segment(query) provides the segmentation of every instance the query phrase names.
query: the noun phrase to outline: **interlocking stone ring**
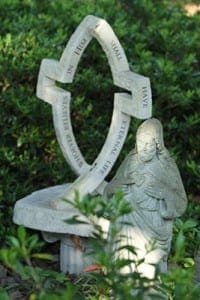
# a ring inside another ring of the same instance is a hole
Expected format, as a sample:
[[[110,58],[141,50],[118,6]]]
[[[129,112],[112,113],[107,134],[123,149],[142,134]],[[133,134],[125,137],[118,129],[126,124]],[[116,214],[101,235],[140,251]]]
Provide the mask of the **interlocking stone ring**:
[[[96,191],[101,194],[106,184],[104,180],[107,175],[110,171],[118,156],[126,138],[131,117],[135,117],[141,119],[146,119],[151,117],[151,110],[152,106],[150,82],[149,78],[140,75],[130,71],[126,56],[123,49],[109,24],[104,20],[94,16],[90,15],[85,17],[71,37],[59,61],[48,59],[43,59],[41,64],[37,86],[37,96],[52,105],[53,113],[53,120],[58,141],[65,157],[67,161],[78,176],[77,180],[68,188],[62,196],[72,200],[74,196],[74,190],[78,190],[81,197],[89,193]],[[111,69],[114,84],[130,92],[128,93],[114,93],[114,106],[112,118],[108,134],[100,153],[91,166],[87,163],[76,142],[72,128],[70,113],[70,104],[71,94],[67,91],[56,86],[56,81],[64,83],[72,83],[80,59],[84,51],[92,38],[96,38],[106,55]],[[56,209],[61,209],[66,207],[66,202],[57,199],[51,203]]]

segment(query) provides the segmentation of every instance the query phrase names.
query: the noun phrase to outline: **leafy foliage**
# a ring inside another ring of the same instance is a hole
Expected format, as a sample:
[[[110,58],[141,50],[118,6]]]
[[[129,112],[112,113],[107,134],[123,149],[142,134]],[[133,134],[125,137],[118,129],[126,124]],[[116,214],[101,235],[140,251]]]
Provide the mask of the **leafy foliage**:
[[[53,58],[58,60],[73,31],[86,15],[93,14],[107,20],[115,32],[125,50],[131,69],[150,78],[153,96],[153,116],[159,118],[164,126],[165,143],[178,164],[190,202],[189,208],[183,221],[175,224],[175,229],[179,242],[174,242],[179,252],[189,258],[199,246],[199,195],[200,169],[198,151],[200,142],[198,132],[200,123],[199,108],[200,84],[199,61],[199,40],[200,14],[188,17],[181,5],[187,1],[108,0],[87,1],[75,0],[71,1],[51,0],[0,0],[0,33],[0,134],[0,239],[3,248],[6,235],[17,237],[10,240],[12,250],[19,257],[20,253],[13,250],[14,244],[21,243],[16,229],[12,224],[12,211],[16,200],[40,188],[74,180],[75,176],[63,158],[56,139],[52,121],[52,114],[50,106],[36,98],[35,91],[40,63],[43,58]],[[105,55],[97,42],[92,41],[80,62],[73,84],[62,87],[72,92],[72,106],[71,113],[75,135],[86,160],[91,163],[98,154],[104,142],[111,118],[113,102],[113,93],[120,89],[113,86],[111,75]],[[119,159],[110,176],[114,174],[117,166],[134,144],[136,129],[140,122],[133,119],[125,146]],[[182,227],[189,217],[198,225],[186,229]],[[0,290],[1,299],[7,299],[5,291]],[[180,264],[187,264],[185,258]],[[28,243],[32,242],[26,237]]]
[[[186,250],[188,246],[185,237],[185,232],[190,231],[197,230],[197,225],[195,221],[191,219],[184,222],[178,219],[176,224],[172,254],[170,258],[171,264],[170,270],[166,273],[162,273],[158,270],[153,279],[145,278],[138,272],[127,274],[122,274],[121,269],[130,265],[133,261],[119,256],[117,254],[122,248],[118,248],[114,246],[117,242],[121,228],[124,224],[120,222],[122,216],[131,212],[132,209],[127,201],[123,197],[123,193],[117,192],[108,203],[101,197],[95,197],[87,196],[80,200],[77,193],[75,201],[70,203],[87,217],[89,223],[94,227],[93,234],[90,239],[91,243],[91,250],[85,252],[85,255],[90,255],[93,259],[96,267],[94,272],[90,271],[92,266],[87,266],[87,273],[73,280],[63,273],[36,266],[33,262],[34,258],[45,259],[53,259],[49,254],[40,252],[41,248],[41,243],[36,235],[29,236],[23,226],[18,227],[17,236],[8,236],[8,242],[7,247],[0,249],[0,259],[7,267],[20,276],[21,280],[19,285],[15,286],[25,293],[30,295],[28,300],[61,299],[76,299],[101,300],[114,299],[118,300],[125,299],[129,300],[136,299],[141,300],[148,296],[153,299],[165,299],[188,300],[199,299],[200,293],[200,283],[194,283],[194,262],[192,258],[187,256],[188,254]],[[110,225],[109,234],[100,226],[97,219],[109,217]],[[9,288],[5,287],[0,290],[0,295],[8,300]],[[73,225],[79,224],[79,220],[75,218],[65,221]],[[123,249],[135,253],[135,249],[129,245],[124,245]],[[137,268],[144,261],[142,259],[134,261]],[[146,253],[150,252],[155,248],[149,248]]]

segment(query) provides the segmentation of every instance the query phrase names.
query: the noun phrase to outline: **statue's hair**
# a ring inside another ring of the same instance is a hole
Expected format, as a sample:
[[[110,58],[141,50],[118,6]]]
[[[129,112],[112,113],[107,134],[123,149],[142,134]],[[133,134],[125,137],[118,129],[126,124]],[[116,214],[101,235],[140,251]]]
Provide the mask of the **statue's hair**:
[[[151,135],[152,137],[152,139],[154,139],[156,143],[158,153],[162,153],[165,149],[163,137],[163,128],[161,123],[158,119],[152,118],[151,119],[145,120],[139,127],[136,134],[136,141],[138,137],[143,134]]]

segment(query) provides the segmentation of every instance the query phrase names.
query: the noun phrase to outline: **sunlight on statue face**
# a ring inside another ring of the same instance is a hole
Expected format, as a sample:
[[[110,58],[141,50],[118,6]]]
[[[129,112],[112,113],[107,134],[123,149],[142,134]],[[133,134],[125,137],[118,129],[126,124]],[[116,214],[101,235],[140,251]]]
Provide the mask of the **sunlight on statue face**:
[[[151,135],[147,134],[140,134],[136,142],[138,155],[140,160],[144,162],[151,161],[156,154],[156,143],[154,139],[153,139]]]

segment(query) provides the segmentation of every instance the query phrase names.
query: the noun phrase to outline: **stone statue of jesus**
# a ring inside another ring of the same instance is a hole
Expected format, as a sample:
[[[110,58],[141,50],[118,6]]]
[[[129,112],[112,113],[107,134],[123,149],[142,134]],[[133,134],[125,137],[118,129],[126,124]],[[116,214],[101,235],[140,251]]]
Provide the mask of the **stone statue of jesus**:
[[[121,229],[119,242],[115,245],[117,256],[135,261],[121,271],[123,272],[133,272],[137,269],[144,277],[153,278],[155,273],[155,266],[159,267],[162,272],[167,271],[167,260],[170,249],[172,234],[172,227],[174,218],[181,216],[185,211],[187,204],[187,200],[186,195],[178,169],[174,161],[170,156],[164,145],[162,125],[159,120],[153,118],[144,121],[138,129],[136,135],[136,146],[128,155],[122,163],[113,179],[107,185],[104,191],[104,197],[108,199],[113,195],[116,190],[123,190],[124,196],[130,203],[132,208],[132,212],[122,217],[120,222],[124,223]],[[126,245],[134,246],[136,253],[135,255],[127,250],[123,250],[117,251],[117,248]],[[137,260],[144,258],[144,262],[137,267]],[[148,251],[151,247],[154,243],[154,248]]]

